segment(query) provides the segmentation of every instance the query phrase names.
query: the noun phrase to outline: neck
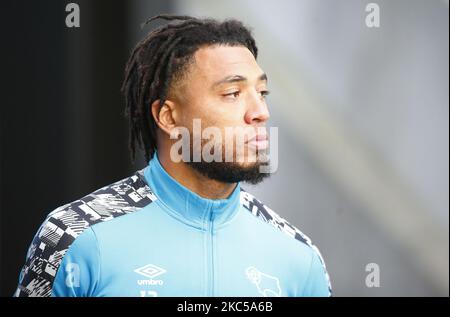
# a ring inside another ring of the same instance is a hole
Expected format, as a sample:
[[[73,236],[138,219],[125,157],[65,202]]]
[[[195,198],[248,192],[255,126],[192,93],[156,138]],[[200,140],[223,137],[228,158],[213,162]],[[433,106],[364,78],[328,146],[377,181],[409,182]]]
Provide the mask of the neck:
[[[236,183],[224,183],[209,178],[201,174],[184,162],[175,163],[170,159],[170,155],[168,151],[158,151],[158,157],[161,164],[170,176],[171,176],[182,185],[204,198],[211,199],[224,199],[228,198],[236,187]]]

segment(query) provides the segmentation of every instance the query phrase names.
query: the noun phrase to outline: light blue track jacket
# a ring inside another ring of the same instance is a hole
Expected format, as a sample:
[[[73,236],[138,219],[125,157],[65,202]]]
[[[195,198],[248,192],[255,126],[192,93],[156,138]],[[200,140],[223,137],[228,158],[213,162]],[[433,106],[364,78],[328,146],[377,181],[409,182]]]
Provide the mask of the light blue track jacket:
[[[60,207],[50,213],[38,231],[29,248],[25,264],[20,274],[16,296],[253,296],[331,296],[331,288],[324,262],[318,250],[304,234],[250,194],[242,189],[239,182],[229,198],[217,200],[205,199],[180,184],[164,170],[156,153],[147,167],[131,176],[96,191],[78,200]]]

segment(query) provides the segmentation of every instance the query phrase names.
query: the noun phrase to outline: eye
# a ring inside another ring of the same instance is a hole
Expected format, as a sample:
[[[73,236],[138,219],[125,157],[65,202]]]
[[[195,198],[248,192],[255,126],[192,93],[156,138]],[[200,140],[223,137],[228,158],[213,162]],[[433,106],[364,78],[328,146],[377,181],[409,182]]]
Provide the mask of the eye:
[[[262,97],[264,98],[271,93],[269,92],[271,91],[265,90],[259,92]]]
[[[226,94],[222,95],[225,97],[229,97],[233,99],[235,99],[239,97],[240,93],[240,91],[236,91]]]

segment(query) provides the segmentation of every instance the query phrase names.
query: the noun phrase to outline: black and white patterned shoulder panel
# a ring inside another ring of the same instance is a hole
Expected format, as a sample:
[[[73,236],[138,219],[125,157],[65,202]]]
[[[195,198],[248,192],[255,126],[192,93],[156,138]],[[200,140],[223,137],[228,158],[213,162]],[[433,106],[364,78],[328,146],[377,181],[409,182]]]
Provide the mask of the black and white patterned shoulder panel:
[[[131,176],[99,189],[84,197],[56,209],[49,214],[37,232],[28,250],[25,264],[22,269],[18,287],[14,296],[51,296],[53,282],[60,264],[69,247],[82,232],[92,225],[110,220],[139,210],[157,199],[146,182],[143,173],[142,169]]]

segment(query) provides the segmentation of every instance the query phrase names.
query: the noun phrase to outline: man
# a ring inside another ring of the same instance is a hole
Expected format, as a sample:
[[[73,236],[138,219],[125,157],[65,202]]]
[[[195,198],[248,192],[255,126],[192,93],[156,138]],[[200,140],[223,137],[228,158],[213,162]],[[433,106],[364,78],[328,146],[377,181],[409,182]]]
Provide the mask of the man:
[[[257,48],[249,30],[236,20],[220,21],[183,16],[161,15],[148,20],[159,18],[176,21],[154,30],[135,47],[126,66],[123,88],[130,125],[130,147],[133,158],[137,146],[143,148],[149,166],[127,178],[100,189],[78,200],[58,208],[49,214],[36,235],[29,249],[15,296],[331,296],[331,289],[324,263],[318,250],[304,234],[239,186],[244,181],[256,184],[269,175],[263,168],[267,160],[268,139],[265,127],[269,114],[265,99],[267,93],[267,77],[256,62]],[[196,135],[196,124],[199,120],[203,129],[216,128],[216,133]],[[237,128],[230,137],[233,141],[243,137],[240,148],[230,141],[229,127]],[[189,135],[187,140],[177,139],[187,131]]]

